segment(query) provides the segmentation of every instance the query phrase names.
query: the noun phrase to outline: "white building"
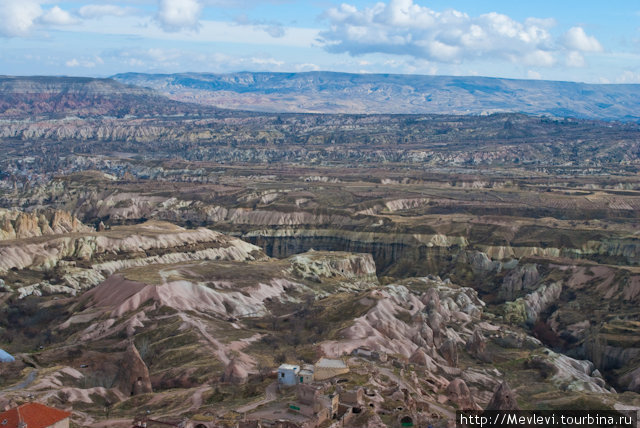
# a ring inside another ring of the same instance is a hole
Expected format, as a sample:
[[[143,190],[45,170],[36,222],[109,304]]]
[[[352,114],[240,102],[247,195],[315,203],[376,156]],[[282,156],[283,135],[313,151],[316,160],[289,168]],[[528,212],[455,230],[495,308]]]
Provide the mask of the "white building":
[[[300,366],[296,365],[286,364],[282,364],[278,369],[278,383],[286,385],[296,385],[298,382],[298,375],[300,371]]]

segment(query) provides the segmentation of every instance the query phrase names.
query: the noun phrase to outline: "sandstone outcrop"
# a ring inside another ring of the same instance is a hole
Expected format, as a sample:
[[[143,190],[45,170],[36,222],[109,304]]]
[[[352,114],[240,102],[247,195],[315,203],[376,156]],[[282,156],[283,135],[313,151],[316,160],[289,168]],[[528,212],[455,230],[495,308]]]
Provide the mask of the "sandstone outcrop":
[[[506,381],[503,381],[498,388],[494,393],[490,401],[485,408],[485,410],[499,410],[503,411],[520,410],[519,406],[516,399],[515,395],[509,386]]]
[[[505,305],[505,319],[515,323],[532,325],[538,318],[541,313],[558,300],[562,291],[562,282],[555,282],[549,285],[542,285],[535,291],[527,295],[523,298],[519,298],[513,302],[507,302]]]
[[[465,345],[467,352],[476,358],[482,361],[489,362],[490,358],[486,350],[486,340],[480,328],[475,328],[472,335],[470,336]]]
[[[376,271],[376,267],[371,254],[357,254],[341,252],[319,252],[311,251],[306,253],[289,257],[292,266],[291,270],[294,275],[307,279],[319,282],[321,278],[342,277],[352,279],[358,279],[372,283],[377,283]]]
[[[431,372],[437,372],[437,367],[434,361],[430,356],[426,354],[424,350],[419,348],[413,354],[409,359],[410,362],[424,367]]]
[[[124,394],[132,396],[152,392],[152,388],[148,369],[141,357],[135,345],[131,342],[128,346],[120,365],[120,370],[117,381],[118,387]]]
[[[0,246],[0,273],[15,269],[50,270],[59,265],[64,265],[69,273],[64,276],[62,285],[76,290],[93,286],[104,280],[109,275],[119,270],[135,266],[143,266],[156,263],[173,263],[192,260],[252,260],[260,256],[260,249],[242,240],[203,228],[188,230],[163,222],[150,222],[137,229],[138,233],[130,234],[127,228],[116,228],[102,233],[92,232],[80,236],[70,235],[56,236],[36,242],[7,241]],[[89,268],[74,267],[64,262],[67,258],[92,262]],[[26,288],[23,294],[34,294]]]
[[[451,339],[447,339],[443,343],[439,349],[439,351],[451,367],[458,367],[458,355],[457,346],[455,341]]]
[[[625,386],[627,390],[636,392],[640,394],[640,367],[624,375],[619,379],[619,383]]]
[[[500,290],[499,297],[508,301],[514,300],[522,290],[530,290],[532,286],[536,284],[540,278],[540,275],[535,264],[527,264],[525,265],[520,265],[508,272],[505,276]]]
[[[478,406],[475,402],[471,394],[471,392],[464,380],[457,378],[450,382],[445,391],[449,400],[457,405],[458,408],[462,410],[477,410]]]
[[[2,209],[0,209],[0,240],[7,240],[27,238],[52,235],[57,235],[78,232],[88,233],[92,231],[93,229],[83,224],[75,217],[68,212],[59,210],[52,211],[30,212],[25,212]]]

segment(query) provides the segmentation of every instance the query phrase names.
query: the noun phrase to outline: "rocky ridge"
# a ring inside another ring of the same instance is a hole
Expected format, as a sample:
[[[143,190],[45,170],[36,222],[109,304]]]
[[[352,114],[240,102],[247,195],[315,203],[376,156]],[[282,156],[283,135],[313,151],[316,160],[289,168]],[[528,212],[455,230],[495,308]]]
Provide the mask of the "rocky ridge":
[[[112,273],[128,267],[193,260],[251,260],[262,257],[259,248],[238,239],[228,237],[218,232],[203,228],[192,230],[188,230],[163,222],[149,222],[135,229],[135,233],[131,233],[132,229],[126,227],[116,228],[102,232],[92,232],[79,235],[67,234],[60,236],[43,237],[22,241],[6,241],[0,245],[0,273],[6,273],[10,271],[27,269],[46,272],[58,269],[61,282],[53,284],[47,281],[28,285],[20,284],[15,287],[21,298],[33,294],[66,292],[74,294],[80,290],[96,285]]]
[[[24,212],[12,210],[0,209],[0,240],[8,240],[41,236],[46,235],[57,235],[78,232],[82,232],[86,233],[92,231],[93,229],[81,223],[76,217],[65,211],[60,210],[37,212]]]

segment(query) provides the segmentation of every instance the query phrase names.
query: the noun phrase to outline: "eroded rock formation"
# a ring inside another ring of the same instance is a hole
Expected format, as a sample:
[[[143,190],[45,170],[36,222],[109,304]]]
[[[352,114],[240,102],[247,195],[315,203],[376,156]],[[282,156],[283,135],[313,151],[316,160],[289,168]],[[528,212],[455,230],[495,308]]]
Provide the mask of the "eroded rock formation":
[[[504,411],[509,410],[520,410],[515,395],[511,389],[506,381],[503,381],[496,390],[493,395],[490,401],[485,408],[485,410],[500,410]]]

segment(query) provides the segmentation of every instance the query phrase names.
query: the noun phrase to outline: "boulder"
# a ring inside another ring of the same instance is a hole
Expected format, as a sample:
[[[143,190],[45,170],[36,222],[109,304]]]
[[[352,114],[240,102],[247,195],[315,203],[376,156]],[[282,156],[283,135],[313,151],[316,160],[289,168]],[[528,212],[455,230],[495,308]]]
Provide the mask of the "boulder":
[[[28,213],[20,213],[17,218],[15,224],[16,238],[24,238],[36,236],[41,236],[41,230],[38,224],[38,219],[35,215]]]
[[[486,350],[486,340],[480,329],[476,328],[473,333],[469,338],[466,343],[465,347],[467,351],[471,355],[477,359],[484,362],[491,362],[491,359],[488,354]]]
[[[423,324],[420,330],[420,334],[423,339],[428,347],[432,347],[434,344],[434,335],[433,331],[429,325],[425,324]]]
[[[132,396],[152,392],[152,388],[148,369],[132,341],[128,346],[120,365],[120,371],[117,384],[118,388],[124,393]]]
[[[470,391],[464,380],[457,378],[450,382],[446,389],[446,393],[449,400],[456,404],[460,409],[469,410],[475,410],[479,408],[473,399]]]
[[[426,354],[423,350],[419,348],[420,349],[416,350],[409,360],[411,363],[426,367],[427,371],[434,372],[438,369],[437,368],[432,358]]]
[[[455,341],[451,339],[448,339],[440,346],[439,351],[451,367],[457,367],[458,363],[458,355],[457,346]]]
[[[430,312],[435,312],[439,313],[441,310],[440,298],[438,292],[435,288],[431,288],[421,296],[421,301],[425,306],[425,312],[432,313]]]
[[[485,410],[520,410],[520,409],[517,403],[515,395],[508,385],[506,381],[503,381],[494,393],[492,397]]]

